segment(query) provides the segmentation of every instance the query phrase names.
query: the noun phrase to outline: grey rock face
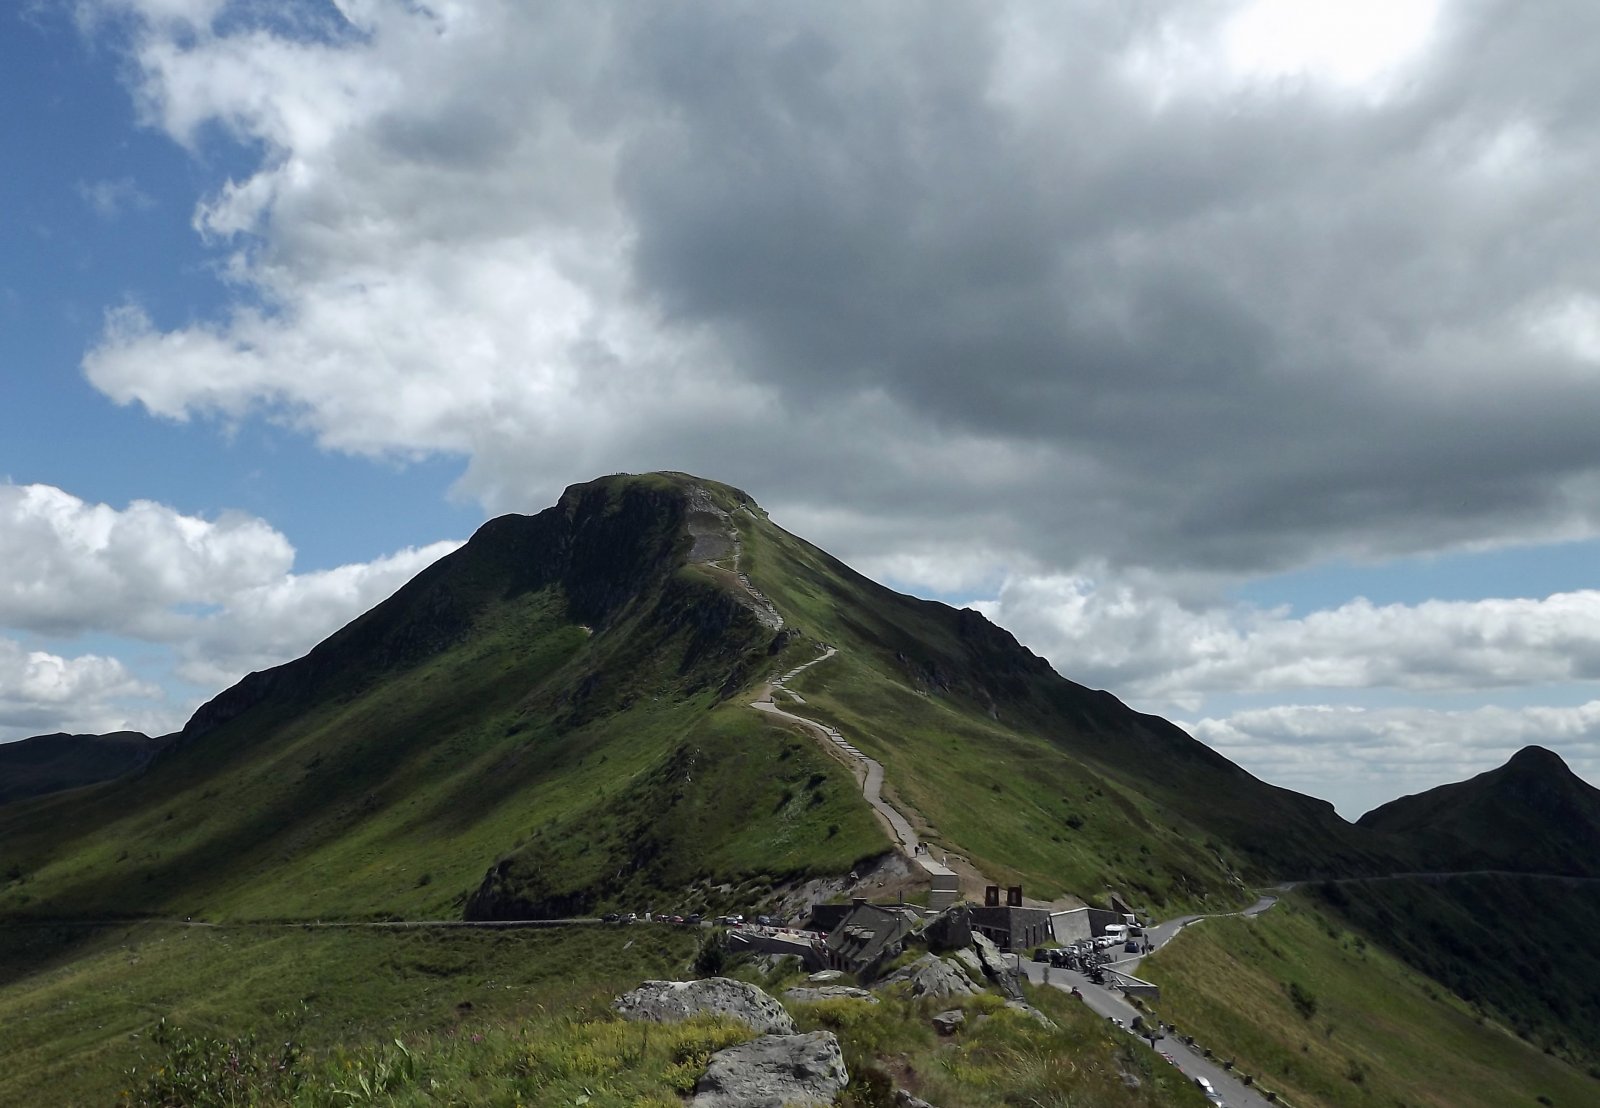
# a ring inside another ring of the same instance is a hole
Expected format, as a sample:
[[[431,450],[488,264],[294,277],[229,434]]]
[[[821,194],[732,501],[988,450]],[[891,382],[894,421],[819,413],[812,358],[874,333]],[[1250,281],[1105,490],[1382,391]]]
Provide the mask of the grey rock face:
[[[941,997],[973,995],[978,992],[960,971],[935,955],[929,954],[898,970],[882,983],[886,986],[901,982],[907,983],[911,995],[915,997],[926,996]]]
[[[903,1089],[896,1089],[894,1096],[894,1102],[895,1108],[934,1108],[933,1105]]]
[[[1032,1018],[1042,1026],[1049,1029],[1054,1029],[1058,1026],[1046,1015],[1041,1011],[1023,1001],[1017,1000],[1008,1000],[1005,1006],[1009,1009],[1020,1012]]]
[[[940,1035],[953,1035],[966,1023],[965,1013],[959,1009],[951,1009],[937,1014],[930,1019],[934,1028]]]
[[[983,980],[986,976],[982,962],[972,948],[968,947],[953,951],[952,956],[965,967],[973,979],[979,981]]]
[[[1001,954],[997,946],[983,934],[974,932],[972,936],[972,945],[983,967],[985,973],[1008,998],[1019,1000],[1022,998],[1022,990],[1009,963]]]
[[[832,1032],[820,1031],[802,1035],[767,1036],[713,1053],[706,1071],[697,1084],[690,1108],[798,1108],[802,1106],[829,1105],[848,1082],[848,1075],[837,1039]]]
[[[740,1020],[756,1030],[767,1034],[790,1035],[796,1030],[792,1019],[778,1001],[753,985],[725,978],[709,978],[684,982],[651,980],[615,999],[613,1007],[624,1019],[663,1023],[678,1022],[700,1014],[721,1014]]]
[[[879,1002],[878,998],[868,990],[855,987],[839,985],[823,985],[816,987],[797,987],[788,989],[784,994],[787,999],[803,1002],[815,1002],[842,998],[860,1000],[874,1004]]]
[[[822,970],[810,974],[807,978],[808,982],[816,984],[825,984],[839,981],[844,975],[840,970]]]

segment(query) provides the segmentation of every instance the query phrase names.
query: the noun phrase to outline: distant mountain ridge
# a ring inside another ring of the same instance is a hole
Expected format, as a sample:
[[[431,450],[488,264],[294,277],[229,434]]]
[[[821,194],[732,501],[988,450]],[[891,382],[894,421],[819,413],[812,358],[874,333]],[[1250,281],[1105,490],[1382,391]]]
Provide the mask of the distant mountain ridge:
[[[1515,753],[1504,765],[1471,778],[1391,801],[1361,816],[1357,826],[1406,841],[1419,853],[1422,867],[1431,870],[1501,869],[1521,872],[1600,877],[1600,791],[1574,774],[1557,753],[1530,745]]]
[[[111,780],[136,770],[147,764],[171,740],[172,736],[152,737],[133,731],[121,731],[101,735],[56,733],[28,738],[0,745],[0,804]]]

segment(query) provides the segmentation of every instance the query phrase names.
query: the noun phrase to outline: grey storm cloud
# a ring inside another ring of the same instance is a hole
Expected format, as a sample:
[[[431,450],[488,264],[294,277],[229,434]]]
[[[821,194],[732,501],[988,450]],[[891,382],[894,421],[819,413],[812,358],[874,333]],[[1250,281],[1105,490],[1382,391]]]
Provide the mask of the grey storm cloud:
[[[1040,446],[1042,462],[1008,491],[1030,506],[1038,551],[1091,544],[1118,561],[1189,562],[1235,571],[1275,568],[1333,548],[1360,554],[1422,549],[1594,521],[1596,366],[1568,351],[1529,344],[1526,315],[1548,299],[1595,289],[1595,200],[1571,171],[1596,162],[1594,117],[1582,104],[1594,69],[1548,58],[1595,20],[1592,10],[1521,6],[1462,13],[1407,88],[1377,105],[1304,87],[1197,91],[1162,104],[1114,66],[1153,24],[1106,15],[1062,21],[1049,72],[1024,103],[996,97],[1011,62],[994,18],[971,7],[935,23],[814,8],[803,26],[773,24],[770,13],[677,9],[625,40],[634,72],[667,122],[641,127],[622,163],[622,193],[637,235],[634,276],[673,318],[720,328],[741,367],[809,407],[858,390],[881,390],[933,428]],[[1517,135],[1538,136],[1505,167],[1488,164]]]
[[[255,235],[234,273],[277,309],[176,332],[114,327],[87,364],[102,389],[166,414],[285,408],[336,448],[372,451],[450,450],[470,458],[464,488],[497,509],[540,507],[559,482],[622,466],[691,468],[746,485],[844,552],[983,542],[1040,566],[1106,563],[1239,576],[1312,562],[1593,533],[1600,520],[1600,289],[1593,64],[1600,12],[1586,4],[1445,5],[1428,45],[1383,82],[1339,88],[1310,73],[1240,74],[1216,59],[1230,4],[716,5],[538,6],[480,3],[445,14],[386,2],[348,6],[363,33],[328,45],[149,22],[138,44],[146,104],[178,138],[217,118],[267,151],[257,177],[222,188],[201,215],[218,240]],[[541,286],[499,305],[460,275],[499,250],[545,263],[571,308]],[[557,319],[567,330],[528,339],[526,319]],[[422,399],[376,406],[385,390]]]

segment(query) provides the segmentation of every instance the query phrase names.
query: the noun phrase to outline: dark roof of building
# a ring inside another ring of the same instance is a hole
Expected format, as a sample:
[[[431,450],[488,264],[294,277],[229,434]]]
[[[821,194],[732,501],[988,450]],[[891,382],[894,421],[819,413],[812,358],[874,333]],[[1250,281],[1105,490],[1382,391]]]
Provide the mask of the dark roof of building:
[[[916,917],[914,910],[882,907],[862,902],[854,907],[829,934],[826,945],[830,951],[854,966],[864,967],[878,960],[888,948],[909,933]]]

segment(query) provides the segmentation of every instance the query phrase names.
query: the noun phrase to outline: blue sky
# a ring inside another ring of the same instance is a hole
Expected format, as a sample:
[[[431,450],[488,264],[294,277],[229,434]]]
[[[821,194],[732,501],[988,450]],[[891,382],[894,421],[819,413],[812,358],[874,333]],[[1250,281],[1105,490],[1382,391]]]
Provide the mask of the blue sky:
[[[1005,5],[954,8],[936,23],[854,4],[712,13],[650,4],[608,15],[582,5],[216,0],[87,0],[0,13],[0,479],[0,741],[57,729],[167,728],[243,672],[296,656],[500,512],[543,508],[567,483],[618,470],[682,468],[745,486],[784,524],[898,588],[980,607],[1069,676],[1177,720],[1261,777],[1333,799],[1348,816],[1397,794],[1493,767],[1526,742],[1551,746],[1591,780],[1600,779],[1600,593],[1593,592],[1600,537],[1600,216],[1590,183],[1600,159],[1587,7],[1394,2]]]

